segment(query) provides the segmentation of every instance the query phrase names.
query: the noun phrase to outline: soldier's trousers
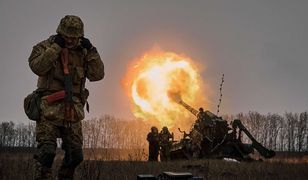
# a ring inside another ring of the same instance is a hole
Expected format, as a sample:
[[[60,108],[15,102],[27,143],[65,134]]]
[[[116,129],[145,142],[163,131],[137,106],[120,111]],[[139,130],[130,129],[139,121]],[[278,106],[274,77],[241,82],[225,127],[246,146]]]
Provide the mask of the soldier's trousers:
[[[158,161],[159,150],[159,146],[153,145],[150,144],[149,147],[149,159],[147,160],[152,161]]]
[[[170,156],[170,149],[169,145],[163,145],[162,147],[161,145],[160,155],[160,159],[161,161],[165,161],[169,160]]]
[[[56,152],[57,142],[57,138],[62,138],[62,149],[66,152],[60,168],[58,175],[59,179],[73,179],[74,170],[83,160],[82,143],[83,145],[82,129],[81,122],[75,123],[68,127],[62,126],[58,126],[54,124],[47,120],[42,119],[36,123],[36,139],[38,143],[38,151],[33,158],[36,160],[35,175],[35,179],[47,179],[51,178],[51,169]]]

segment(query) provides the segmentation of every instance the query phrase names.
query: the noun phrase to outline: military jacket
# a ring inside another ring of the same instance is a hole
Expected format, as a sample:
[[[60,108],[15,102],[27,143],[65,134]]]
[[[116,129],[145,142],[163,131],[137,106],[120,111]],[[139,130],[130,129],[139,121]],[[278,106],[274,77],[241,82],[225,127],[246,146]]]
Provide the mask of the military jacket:
[[[160,134],[151,132],[149,134],[148,132],[147,138],[147,142],[148,140],[150,144],[158,144],[159,140],[159,135]]]
[[[160,144],[165,145],[167,145],[171,143],[170,139],[173,137],[171,133],[168,131],[167,132],[161,131],[159,135],[160,143]]]
[[[60,53],[61,51],[61,47],[54,43],[54,36],[52,36],[46,40],[41,42],[35,46],[34,46],[31,54],[29,58],[29,63],[30,67],[35,74],[39,76],[38,78],[37,87],[52,91],[58,91],[64,89],[63,76],[63,70]],[[104,65],[96,48],[93,48],[88,51],[84,48],[81,47],[79,42],[79,45],[74,49],[69,49],[69,70],[73,78],[73,93],[80,93],[80,89],[84,87],[85,77],[91,81],[96,81],[101,80],[104,76]]]
[[[63,101],[51,105],[46,102],[46,96],[50,93],[56,92],[65,89],[64,84],[64,76],[63,67],[61,59],[61,47],[54,42],[54,36],[51,37],[35,45],[29,58],[29,65],[32,71],[38,76],[37,87],[47,95],[43,96],[41,105],[42,111],[42,118],[50,120],[56,124],[63,122],[64,118],[64,105]],[[69,69],[70,75],[72,76],[73,90],[73,95],[74,106],[76,113],[76,122],[84,118],[84,113],[82,100],[80,95],[85,91],[85,83],[87,78],[90,81],[97,81],[103,79],[104,75],[104,65],[95,47],[93,47],[88,51],[80,46],[80,41],[76,47],[77,48],[68,49]]]

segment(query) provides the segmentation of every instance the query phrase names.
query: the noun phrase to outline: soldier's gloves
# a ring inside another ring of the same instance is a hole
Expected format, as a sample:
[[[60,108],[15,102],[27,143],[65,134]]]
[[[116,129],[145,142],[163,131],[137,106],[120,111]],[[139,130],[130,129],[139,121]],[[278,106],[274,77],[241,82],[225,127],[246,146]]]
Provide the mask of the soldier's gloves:
[[[59,34],[58,34],[56,35],[55,35],[54,39],[54,43],[58,44],[61,48],[64,48],[65,46],[65,41],[63,37]]]
[[[81,45],[82,47],[87,49],[88,50],[89,50],[93,47],[90,41],[89,40],[89,39],[82,37],[81,38]]]

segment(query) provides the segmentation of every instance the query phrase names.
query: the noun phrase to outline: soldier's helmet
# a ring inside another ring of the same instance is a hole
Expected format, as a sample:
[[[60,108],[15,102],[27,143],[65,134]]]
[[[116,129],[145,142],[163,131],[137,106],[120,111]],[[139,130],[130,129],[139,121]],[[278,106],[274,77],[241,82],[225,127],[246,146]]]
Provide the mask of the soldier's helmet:
[[[151,132],[158,132],[158,131],[157,127],[153,126],[151,128]]]
[[[80,37],[84,36],[84,25],[80,17],[73,15],[66,15],[65,17],[61,19],[60,23],[56,31],[59,34],[64,35],[68,37]]]
[[[163,132],[167,132],[168,130],[168,129],[165,125],[162,129]]]
[[[204,110],[201,106],[199,109],[200,112],[203,112]]]

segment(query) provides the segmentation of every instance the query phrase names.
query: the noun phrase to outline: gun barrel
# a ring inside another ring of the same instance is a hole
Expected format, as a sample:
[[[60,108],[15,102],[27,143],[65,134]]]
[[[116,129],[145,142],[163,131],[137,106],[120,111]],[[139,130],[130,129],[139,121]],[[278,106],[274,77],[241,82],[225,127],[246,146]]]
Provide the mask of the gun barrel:
[[[193,115],[197,116],[198,112],[198,111],[184,102],[181,97],[180,93],[174,92],[169,92],[168,94],[171,99],[175,102],[181,105],[186,109],[192,113]]]
[[[191,113],[197,117],[198,111],[184,102],[185,101],[180,100],[178,103],[184,107],[186,109],[191,112]]]

